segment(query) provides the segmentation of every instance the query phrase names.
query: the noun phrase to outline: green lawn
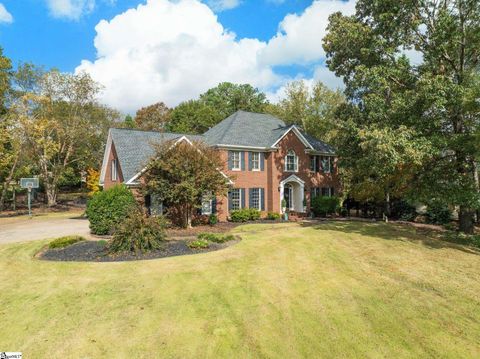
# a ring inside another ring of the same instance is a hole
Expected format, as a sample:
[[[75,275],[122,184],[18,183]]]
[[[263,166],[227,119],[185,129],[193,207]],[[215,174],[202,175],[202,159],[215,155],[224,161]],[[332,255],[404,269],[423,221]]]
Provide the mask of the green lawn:
[[[428,239],[410,228],[381,224],[333,222],[310,227],[298,224],[248,225],[235,229],[245,240],[225,250],[197,255],[148,261],[121,263],[54,263],[31,259],[45,241],[0,246],[0,324],[0,350],[22,351],[25,358],[93,358],[226,357],[230,358],[269,357],[295,358],[300,357],[415,358],[424,357],[443,358],[480,357],[480,255],[466,248]]]

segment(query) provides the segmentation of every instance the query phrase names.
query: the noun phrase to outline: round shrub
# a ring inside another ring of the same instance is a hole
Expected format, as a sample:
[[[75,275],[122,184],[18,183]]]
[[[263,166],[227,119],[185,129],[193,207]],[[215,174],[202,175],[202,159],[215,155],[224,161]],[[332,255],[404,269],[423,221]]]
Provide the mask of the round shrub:
[[[215,214],[211,214],[209,217],[208,221],[209,225],[213,225],[212,226],[217,224],[218,222],[218,216]]]
[[[337,212],[340,206],[340,202],[339,198],[334,196],[332,197],[320,196],[316,196],[318,197],[313,198],[311,202],[312,210],[315,216],[325,216],[329,214],[333,214]]]
[[[166,226],[166,222],[163,217],[147,217],[138,210],[135,210],[117,226],[112,239],[108,245],[108,250],[110,253],[129,252],[145,252],[161,248],[166,238],[166,234],[165,230]]]
[[[86,214],[90,222],[90,228],[92,233],[99,235],[104,235],[113,233],[115,226],[124,220],[130,212],[136,208],[136,201],[131,191],[126,186],[118,185],[104,191],[98,192],[88,201],[87,205]]]
[[[425,212],[426,218],[428,223],[437,224],[445,224],[450,222],[452,218],[452,213],[447,205],[439,201],[433,201],[428,204],[426,214]]]
[[[266,218],[268,220],[279,220],[281,219],[281,215],[279,213],[273,212],[268,212]]]

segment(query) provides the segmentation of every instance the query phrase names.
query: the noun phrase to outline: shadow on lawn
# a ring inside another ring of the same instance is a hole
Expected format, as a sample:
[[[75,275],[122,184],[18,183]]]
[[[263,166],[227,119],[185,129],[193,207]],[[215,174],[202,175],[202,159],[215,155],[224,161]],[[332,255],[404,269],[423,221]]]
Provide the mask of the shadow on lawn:
[[[480,255],[480,250],[475,248],[457,243],[449,242],[443,239],[441,232],[429,229],[411,227],[407,224],[372,222],[336,221],[319,221],[317,222],[304,222],[300,224],[304,227],[312,227],[317,230],[326,230],[347,233],[355,233],[364,236],[368,236],[377,237],[386,240],[390,240],[416,242],[433,249],[440,249],[447,248],[456,249],[471,254]]]

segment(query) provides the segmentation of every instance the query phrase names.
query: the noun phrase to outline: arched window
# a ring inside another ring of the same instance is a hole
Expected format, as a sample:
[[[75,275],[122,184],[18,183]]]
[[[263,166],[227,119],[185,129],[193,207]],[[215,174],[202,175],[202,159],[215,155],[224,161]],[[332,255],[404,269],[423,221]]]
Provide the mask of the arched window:
[[[297,172],[298,170],[298,158],[294,151],[293,150],[289,150],[287,153],[285,160],[285,171],[290,172]]]

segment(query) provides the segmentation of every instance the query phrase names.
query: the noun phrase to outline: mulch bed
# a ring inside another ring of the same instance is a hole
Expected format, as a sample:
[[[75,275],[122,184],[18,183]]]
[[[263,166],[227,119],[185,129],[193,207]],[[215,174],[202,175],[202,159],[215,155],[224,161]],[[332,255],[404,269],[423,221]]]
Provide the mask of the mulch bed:
[[[138,253],[138,255],[126,253],[112,255],[107,253],[105,249],[105,243],[100,241],[85,241],[79,242],[65,248],[57,249],[47,249],[37,254],[37,258],[42,260],[59,261],[116,262],[155,259],[176,256],[189,255],[219,250],[235,244],[239,242],[241,238],[224,243],[209,243],[209,248],[203,249],[191,249],[187,244],[189,240],[176,240],[166,241],[161,249],[145,253]]]

